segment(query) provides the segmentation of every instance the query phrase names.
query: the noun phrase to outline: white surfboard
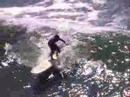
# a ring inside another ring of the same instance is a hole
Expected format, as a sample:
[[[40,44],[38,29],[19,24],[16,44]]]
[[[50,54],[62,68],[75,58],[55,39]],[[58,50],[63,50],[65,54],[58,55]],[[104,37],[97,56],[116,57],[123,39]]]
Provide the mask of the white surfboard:
[[[48,60],[43,60],[45,61],[41,61],[43,62],[38,65],[32,68],[31,73],[36,74],[42,73],[43,72],[47,70],[51,67],[52,67],[51,61],[50,63]]]
[[[38,63],[40,64],[32,68],[31,73],[34,74],[39,74],[47,70],[52,67],[53,64],[54,66],[53,62],[49,61],[49,59],[44,59],[42,60]],[[56,52],[53,56],[53,59],[57,60],[55,59],[57,59]]]

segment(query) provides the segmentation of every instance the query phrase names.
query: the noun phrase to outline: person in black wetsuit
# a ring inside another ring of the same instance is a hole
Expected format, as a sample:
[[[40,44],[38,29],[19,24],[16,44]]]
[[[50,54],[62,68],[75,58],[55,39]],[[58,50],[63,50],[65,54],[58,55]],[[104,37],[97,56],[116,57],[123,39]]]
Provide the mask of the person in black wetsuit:
[[[54,37],[49,40],[48,45],[51,51],[50,56],[52,61],[53,59],[53,55],[55,52],[56,50],[57,57],[59,52],[60,54],[60,49],[57,45],[56,42],[61,41],[65,43],[66,45],[66,42],[62,39],[58,36],[60,35],[55,35]]]

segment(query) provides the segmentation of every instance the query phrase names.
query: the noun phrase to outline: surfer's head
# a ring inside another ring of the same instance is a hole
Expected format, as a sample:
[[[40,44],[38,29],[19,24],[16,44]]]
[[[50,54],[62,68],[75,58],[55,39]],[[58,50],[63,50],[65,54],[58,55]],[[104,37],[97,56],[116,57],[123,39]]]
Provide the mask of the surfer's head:
[[[54,38],[54,39],[58,41],[60,39],[59,35],[55,35]]]

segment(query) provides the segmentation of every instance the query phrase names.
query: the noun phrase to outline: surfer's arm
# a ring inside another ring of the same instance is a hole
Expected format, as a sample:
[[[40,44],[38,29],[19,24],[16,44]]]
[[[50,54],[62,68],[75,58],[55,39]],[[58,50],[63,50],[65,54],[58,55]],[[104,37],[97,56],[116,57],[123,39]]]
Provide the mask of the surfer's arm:
[[[58,39],[66,44],[66,43],[63,39],[59,38],[61,39]]]

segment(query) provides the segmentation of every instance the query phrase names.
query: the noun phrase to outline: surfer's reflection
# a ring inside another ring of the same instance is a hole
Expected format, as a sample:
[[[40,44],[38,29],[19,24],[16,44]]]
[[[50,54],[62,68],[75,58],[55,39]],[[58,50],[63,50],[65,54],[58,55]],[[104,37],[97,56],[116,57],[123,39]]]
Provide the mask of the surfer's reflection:
[[[52,67],[47,70],[48,71],[43,72],[37,76],[35,81],[33,87],[34,94],[38,95],[42,93],[43,95],[43,92],[57,84],[60,84],[62,77],[61,72],[60,74],[60,70],[59,70],[52,66]],[[49,78],[49,77],[52,73],[54,76],[53,78]]]

